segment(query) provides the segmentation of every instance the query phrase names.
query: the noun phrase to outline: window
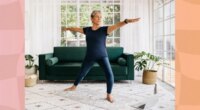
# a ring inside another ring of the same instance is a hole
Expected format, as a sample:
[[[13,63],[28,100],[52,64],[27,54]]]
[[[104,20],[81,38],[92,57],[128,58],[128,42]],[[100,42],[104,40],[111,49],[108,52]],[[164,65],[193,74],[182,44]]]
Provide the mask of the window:
[[[91,24],[90,15],[93,10],[101,10],[103,21],[103,25],[110,26],[108,25],[112,25],[120,21],[120,0],[62,0],[61,5],[61,26],[72,27],[81,27],[81,28],[93,25]],[[77,32],[66,31],[68,32],[62,32],[61,35],[61,46],[86,46],[85,37],[85,35]],[[120,46],[120,29],[117,30],[112,33],[113,34],[108,35],[106,43],[107,46]]]
[[[154,40],[154,54],[155,54],[165,59],[164,62],[169,64],[168,66],[164,66],[159,69],[158,73],[158,77],[162,80],[172,85],[173,86],[175,86],[175,5],[175,1],[173,0],[154,0],[153,2],[153,6],[154,20],[153,18],[154,24],[154,32],[153,36]]]

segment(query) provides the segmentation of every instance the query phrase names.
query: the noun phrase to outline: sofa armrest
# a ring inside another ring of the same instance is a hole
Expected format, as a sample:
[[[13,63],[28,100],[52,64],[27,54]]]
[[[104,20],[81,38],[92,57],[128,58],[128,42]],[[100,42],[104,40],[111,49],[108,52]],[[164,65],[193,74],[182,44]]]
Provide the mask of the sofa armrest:
[[[46,60],[53,57],[53,53],[47,53],[45,54],[39,54],[39,78],[40,80],[45,79],[46,67]]]
[[[125,53],[123,53],[122,56],[124,58],[127,60],[128,74],[128,79],[133,80],[134,80],[134,58],[133,54]]]

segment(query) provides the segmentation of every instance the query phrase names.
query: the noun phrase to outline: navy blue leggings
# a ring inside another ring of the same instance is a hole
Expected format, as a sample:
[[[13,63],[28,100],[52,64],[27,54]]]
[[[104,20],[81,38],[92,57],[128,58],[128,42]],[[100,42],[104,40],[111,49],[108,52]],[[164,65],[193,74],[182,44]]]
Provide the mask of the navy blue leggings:
[[[82,64],[81,70],[76,79],[74,83],[75,86],[77,86],[81,80],[85,79],[84,78],[90,70],[95,62],[96,62],[100,65],[104,72],[106,77],[107,87],[107,93],[109,94],[111,93],[114,81],[114,78],[112,70],[110,64],[108,57],[104,57],[102,58],[93,60],[86,58],[84,60]]]

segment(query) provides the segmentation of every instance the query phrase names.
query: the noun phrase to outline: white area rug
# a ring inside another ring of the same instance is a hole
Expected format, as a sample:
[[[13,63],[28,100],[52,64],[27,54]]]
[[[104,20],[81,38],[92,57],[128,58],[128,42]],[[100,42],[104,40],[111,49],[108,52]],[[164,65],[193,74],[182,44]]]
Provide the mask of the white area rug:
[[[25,87],[25,106],[26,110],[143,110],[136,107],[143,103],[148,103],[149,107],[144,110],[174,110],[174,102],[175,104],[174,94],[166,90],[158,84],[157,88],[159,93],[156,96],[153,94],[154,90],[154,85],[146,85],[141,83],[140,81],[135,80],[131,82],[115,82],[112,92],[115,102],[111,103],[105,100],[106,94],[106,82],[81,82],[78,86],[77,91],[72,91],[64,92],[63,90],[67,87],[71,86],[74,83],[70,82],[48,82],[40,83],[32,87]]]

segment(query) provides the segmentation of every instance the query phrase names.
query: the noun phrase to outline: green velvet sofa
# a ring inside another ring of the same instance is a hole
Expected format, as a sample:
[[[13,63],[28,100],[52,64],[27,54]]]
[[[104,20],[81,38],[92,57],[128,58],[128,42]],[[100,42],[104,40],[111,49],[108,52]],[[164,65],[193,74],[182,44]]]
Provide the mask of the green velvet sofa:
[[[54,47],[53,52],[53,53],[40,54],[39,57],[39,79],[42,80],[75,80],[76,77],[80,70],[82,62],[85,56],[86,52],[86,47]],[[131,54],[123,53],[123,47],[107,47],[108,56],[110,61],[114,76],[115,81],[116,80],[134,80],[134,70],[133,65],[134,59],[133,54]],[[98,64],[99,63],[95,63],[89,72],[84,79],[85,80],[106,80],[105,75],[102,69]],[[53,65],[47,65],[46,61],[51,58],[52,58],[55,57],[58,59],[58,62]],[[120,65],[119,62],[119,58],[124,58],[126,62],[126,64],[124,65]]]

